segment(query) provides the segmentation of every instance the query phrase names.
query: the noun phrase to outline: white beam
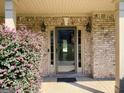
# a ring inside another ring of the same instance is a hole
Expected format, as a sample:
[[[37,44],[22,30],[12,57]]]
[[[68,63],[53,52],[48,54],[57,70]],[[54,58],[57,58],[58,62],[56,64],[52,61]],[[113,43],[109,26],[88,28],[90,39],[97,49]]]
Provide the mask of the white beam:
[[[11,31],[16,31],[16,12],[14,8],[14,5],[13,0],[5,0],[5,25],[7,28],[8,29]]]
[[[116,82],[115,89],[115,93],[124,93],[124,2],[123,3],[124,0],[122,0],[121,1],[121,2],[117,3],[119,4],[119,8],[117,13],[116,16],[117,14],[116,20],[117,18],[116,25],[117,25],[116,28],[117,40],[116,45],[117,43],[116,50]]]

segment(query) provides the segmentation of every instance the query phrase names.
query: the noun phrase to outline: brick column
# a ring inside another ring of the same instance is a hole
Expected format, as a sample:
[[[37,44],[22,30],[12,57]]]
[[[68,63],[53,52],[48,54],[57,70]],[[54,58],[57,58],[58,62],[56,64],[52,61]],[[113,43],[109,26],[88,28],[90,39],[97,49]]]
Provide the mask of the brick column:
[[[13,0],[5,0],[5,26],[11,30],[9,31],[15,31],[16,29],[16,13],[14,9],[14,5]]]
[[[116,61],[116,82],[115,89],[115,93],[124,93],[124,0],[120,0],[119,7],[118,11],[117,9],[118,12],[116,13],[120,13],[118,14],[120,15],[116,14],[117,16],[116,20],[117,28],[116,26],[117,30],[116,28],[117,34],[117,41],[116,45],[117,43],[116,52],[117,52],[116,55],[117,60]],[[119,21],[118,19],[119,17]]]
[[[102,13],[104,12],[99,12],[97,13],[93,13],[92,20],[92,38],[93,36],[92,42],[93,50],[92,48],[93,58],[93,78],[99,78],[110,79],[115,78],[115,18],[113,12],[110,13],[106,12]]]

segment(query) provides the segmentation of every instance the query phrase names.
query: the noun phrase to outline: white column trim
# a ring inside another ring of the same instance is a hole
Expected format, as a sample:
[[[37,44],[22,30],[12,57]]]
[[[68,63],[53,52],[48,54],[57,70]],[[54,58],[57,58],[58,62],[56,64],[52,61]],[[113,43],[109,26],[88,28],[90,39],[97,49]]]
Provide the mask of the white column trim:
[[[16,29],[16,12],[14,8],[14,5],[13,0],[5,0],[5,22],[6,30],[9,29],[9,31],[14,31],[15,33]]]
[[[119,9],[119,11],[124,11],[124,2],[120,2]]]

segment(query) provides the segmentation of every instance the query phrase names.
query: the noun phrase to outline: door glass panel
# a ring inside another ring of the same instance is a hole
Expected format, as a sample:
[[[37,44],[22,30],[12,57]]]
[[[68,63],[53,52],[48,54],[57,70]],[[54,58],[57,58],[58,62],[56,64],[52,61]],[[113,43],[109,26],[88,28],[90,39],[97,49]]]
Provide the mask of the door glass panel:
[[[78,30],[78,67],[81,67],[81,30]]]
[[[51,48],[51,65],[54,65],[54,32],[52,31],[50,32],[50,36]]]
[[[55,42],[56,48],[56,52],[57,68],[57,72],[59,73],[63,72],[61,73],[65,72],[63,73],[74,73],[76,70],[76,56],[75,56],[77,52],[75,52],[76,45],[76,41],[77,42],[75,38],[76,38],[76,32],[77,34],[76,29],[75,27],[64,27],[60,28],[62,27],[58,28],[60,27],[56,28],[56,44]]]
[[[59,30],[58,33],[58,55],[59,61],[74,61],[74,30]]]
[[[63,40],[63,52],[68,52],[68,49],[67,40]]]

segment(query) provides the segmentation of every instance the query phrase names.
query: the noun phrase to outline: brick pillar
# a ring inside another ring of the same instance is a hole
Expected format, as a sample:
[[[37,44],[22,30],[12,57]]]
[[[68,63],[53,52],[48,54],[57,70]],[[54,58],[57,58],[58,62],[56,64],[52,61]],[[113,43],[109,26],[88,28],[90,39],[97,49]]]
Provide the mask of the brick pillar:
[[[95,13],[93,14],[92,27],[93,25],[92,30],[92,35],[93,39],[92,41],[93,51],[92,49],[93,53],[93,78],[103,78],[107,79],[111,78],[115,78],[115,20],[114,15],[113,13],[103,12],[105,13],[101,12],[102,13],[98,12],[100,13]]]
[[[11,31],[15,31],[16,29],[16,13],[14,9],[14,5],[13,0],[5,0],[5,25],[7,28],[8,29]]]
[[[116,28],[118,29],[116,29],[117,33],[117,41],[116,52],[117,50],[116,57],[116,82],[115,89],[115,93],[124,93],[124,0],[120,0],[119,5],[119,9],[116,11],[118,11],[116,15],[117,15],[116,20],[117,18],[116,23],[117,24],[118,24]],[[118,14],[119,12],[119,16]],[[118,19],[119,17],[119,21]]]

